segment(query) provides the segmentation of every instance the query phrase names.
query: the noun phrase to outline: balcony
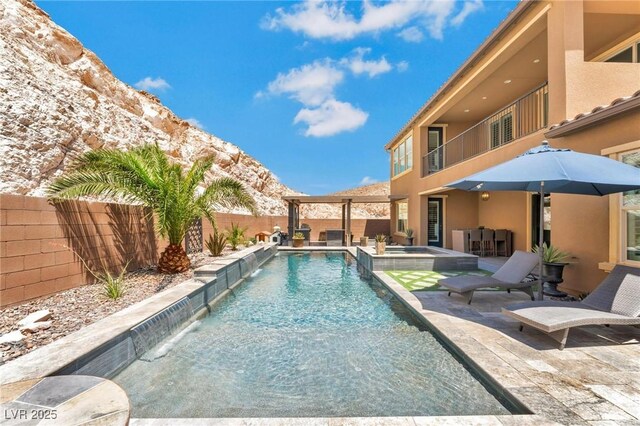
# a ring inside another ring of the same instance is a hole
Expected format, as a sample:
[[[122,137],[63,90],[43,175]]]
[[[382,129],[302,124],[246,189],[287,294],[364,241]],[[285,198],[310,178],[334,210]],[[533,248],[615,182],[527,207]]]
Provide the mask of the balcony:
[[[424,177],[509,143],[513,141],[547,127],[548,123],[548,84],[545,83],[467,130],[427,153],[422,158],[422,177]]]

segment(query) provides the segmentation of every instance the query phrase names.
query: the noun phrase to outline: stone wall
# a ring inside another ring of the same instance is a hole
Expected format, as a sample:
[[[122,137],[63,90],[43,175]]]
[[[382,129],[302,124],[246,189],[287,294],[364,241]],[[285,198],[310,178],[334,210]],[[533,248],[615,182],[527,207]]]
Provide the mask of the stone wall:
[[[69,201],[53,205],[43,198],[4,194],[0,194],[0,306],[6,306],[94,282],[95,278],[83,267],[80,256],[95,273],[107,268],[116,273],[129,261],[129,270],[156,264],[159,254],[167,245],[155,237],[153,223],[147,219],[151,212],[143,207],[108,203]],[[263,216],[257,217],[235,214],[217,214],[217,225],[221,230],[230,227],[232,222],[248,228],[246,234],[249,238],[261,231],[271,231],[277,224],[286,232],[287,216]],[[389,234],[389,219],[352,219],[352,228],[355,242],[363,235],[373,236],[379,233]],[[321,230],[341,227],[341,219],[303,219],[312,229],[312,240],[317,240]],[[211,225],[204,220],[202,233],[205,239],[212,231]]]

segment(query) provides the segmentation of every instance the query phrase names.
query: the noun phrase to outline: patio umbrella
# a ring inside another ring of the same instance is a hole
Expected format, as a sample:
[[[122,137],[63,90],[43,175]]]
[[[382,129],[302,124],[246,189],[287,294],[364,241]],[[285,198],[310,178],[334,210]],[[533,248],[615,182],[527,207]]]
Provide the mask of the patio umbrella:
[[[576,152],[568,149],[551,148],[546,140],[540,145],[511,160],[449,184],[447,187],[471,191],[519,191],[538,192],[540,196],[540,215],[539,248],[543,246],[544,205],[543,201],[545,193],[560,193],[604,196],[608,194],[632,190],[640,189],[640,169],[606,157]],[[542,278],[543,252],[540,248],[539,275],[541,281],[539,286],[539,300],[543,299]]]

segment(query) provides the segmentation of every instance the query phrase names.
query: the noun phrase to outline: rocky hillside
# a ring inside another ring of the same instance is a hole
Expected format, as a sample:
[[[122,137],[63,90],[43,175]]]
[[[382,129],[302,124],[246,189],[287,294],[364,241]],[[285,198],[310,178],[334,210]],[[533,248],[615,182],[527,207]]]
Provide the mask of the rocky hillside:
[[[242,181],[256,200],[262,214],[287,214],[280,196],[296,193],[278,181],[268,169],[234,145],[196,128],[177,116],[152,95],[135,89],[117,79],[100,59],[70,34],[51,20],[49,16],[29,0],[1,0],[0,5],[0,192],[42,196],[47,184],[64,170],[75,154],[100,147],[125,149],[147,142],[156,142],[176,160],[186,164],[205,154],[216,153],[216,163],[211,173],[215,176],[230,176]],[[315,210],[308,212],[308,217],[323,217],[331,211]],[[365,210],[357,214],[369,215]]]

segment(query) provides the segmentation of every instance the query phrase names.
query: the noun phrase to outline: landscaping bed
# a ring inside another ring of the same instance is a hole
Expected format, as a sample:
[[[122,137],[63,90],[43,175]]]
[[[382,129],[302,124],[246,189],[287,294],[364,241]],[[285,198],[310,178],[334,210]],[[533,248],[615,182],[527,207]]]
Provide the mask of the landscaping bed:
[[[31,313],[41,310],[49,310],[51,314],[51,328],[38,330],[32,333],[23,332],[25,337],[18,342],[0,344],[1,361],[0,365],[50,343],[88,325],[193,277],[193,269],[220,259],[204,253],[198,253],[189,256],[191,260],[191,269],[183,273],[171,275],[159,273],[152,267],[131,272],[125,275],[125,294],[117,300],[111,300],[104,295],[103,285],[99,283],[82,286],[41,298],[0,309],[0,336],[19,329],[17,323]],[[225,249],[224,255],[232,253],[229,249]]]

